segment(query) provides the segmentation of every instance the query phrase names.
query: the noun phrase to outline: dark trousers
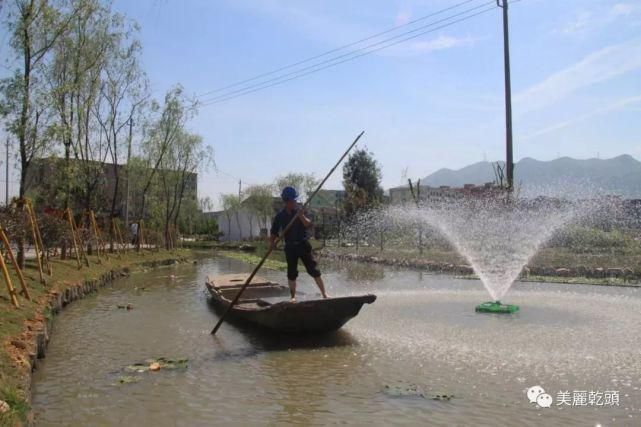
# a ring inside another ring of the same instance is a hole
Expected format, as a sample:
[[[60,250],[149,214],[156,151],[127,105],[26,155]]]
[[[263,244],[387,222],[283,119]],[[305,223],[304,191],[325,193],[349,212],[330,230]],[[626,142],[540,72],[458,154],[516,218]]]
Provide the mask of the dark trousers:
[[[298,244],[286,244],[285,248],[285,252],[287,264],[287,276],[289,280],[295,280],[298,276],[298,260],[300,259],[303,263],[309,275],[315,278],[321,276],[321,272],[317,269],[317,263],[313,256],[311,244],[307,241],[304,241]]]

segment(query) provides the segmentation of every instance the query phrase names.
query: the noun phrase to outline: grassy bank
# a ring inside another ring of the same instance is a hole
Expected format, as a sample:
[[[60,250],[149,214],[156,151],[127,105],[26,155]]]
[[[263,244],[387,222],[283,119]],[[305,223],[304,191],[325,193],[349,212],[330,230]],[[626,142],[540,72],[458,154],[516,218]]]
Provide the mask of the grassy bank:
[[[576,266],[610,268],[631,268],[636,274],[641,274],[641,251],[604,251],[576,252],[567,248],[542,248],[528,263],[528,267],[541,268],[568,268]],[[433,248],[425,248],[422,253],[415,249],[397,248],[386,248],[382,251],[377,247],[361,247],[357,249],[353,247],[339,247],[333,246],[326,249],[338,254],[348,254],[355,253],[366,256],[373,256],[387,259],[408,260],[426,259],[437,263],[467,264],[466,259],[455,251]]]
[[[268,249],[268,243],[264,241],[237,242],[194,241],[196,242],[185,242],[183,246],[192,249],[206,249],[219,251],[220,255],[236,259],[255,265],[259,262]],[[275,270],[286,271],[286,262],[284,253],[281,242],[278,248],[273,251],[263,266]],[[317,251],[322,248],[322,242],[315,240],[310,240],[313,250]],[[251,247],[254,250],[247,250]],[[244,246],[244,250],[240,249]]]
[[[258,254],[236,251],[226,251],[221,253],[222,256],[235,259],[249,264],[255,266],[259,263],[262,258],[264,252],[260,252],[260,255]],[[262,267],[268,269],[282,271],[286,271],[287,265],[285,261],[278,259],[268,258],[264,263]]]
[[[641,284],[635,282],[631,282],[621,278],[600,278],[578,277],[543,276],[532,275],[525,277],[519,277],[517,281],[522,282],[545,283],[588,285],[609,286],[636,287],[641,287]],[[481,280],[476,274],[470,274],[468,275],[455,275],[455,278],[467,280]]]
[[[90,266],[78,269],[76,259],[60,260],[52,260],[53,275],[50,277],[45,274],[47,286],[41,285],[35,260],[28,260],[23,271],[32,300],[28,301],[21,296],[17,297],[21,306],[15,309],[11,304],[5,284],[0,285],[0,399],[8,403],[11,409],[0,417],[0,425],[16,425],[23,421],[29,412],[27,382],[30,375],[29,355],[34,353],[34,336],[45,321],[51,316],[48,307],[52,295],[61,294],[71,287],[88,280],[93,280],[110,271],[134,270],[143,264],[157,262],[164,260],[184,258],[190,256],[190,251],[184,250],[169,252],[161,250],[157,252],[131,253],[124,254],[120,257],[111,254],[108,259],[89,256]],[[10,272],[15,289],[19,292],[20,288],[18,279],[14,272]]]

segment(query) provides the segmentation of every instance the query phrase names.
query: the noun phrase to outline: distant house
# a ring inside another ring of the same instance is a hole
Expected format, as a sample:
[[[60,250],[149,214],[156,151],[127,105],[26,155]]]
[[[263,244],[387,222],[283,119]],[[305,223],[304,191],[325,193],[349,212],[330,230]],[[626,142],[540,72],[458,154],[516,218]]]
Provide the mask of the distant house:
[[[60,173],[63,169],[64,159],[54,156],[43,158],[35,158],[28,170],[26,181],[27,192],[36,195],[43,194],[56,195],[53,187],[56,183],[56,178],[60,178]],[[103,163],[95,161],[82,161],[72,158],[70,162],[72,168],[91,168],[96,177],[95,193],[91,196],[98,201],[97,206],[97,214],[106,214],[110,212],[111,206],[111,201],[116,183],[116,175],[113,163]],[[126,165],[119,164],[116,169],[119,177],[118,193],[115,206],[116,216],[124,216],[127,196],[126,191]],[[187,181],[184,197],[197,201],[197,173],[188,173],[186,177]],[[130,218],[137,214],[139,209],[142,195],[133,188],[130,190],[128,207]],[[72,197],[72,210],[78,210],[84,207],[77,198]],[[43,200],[44,208],[51,208],[54,202],[50,200]]]
[[[494,183],[487,183],[483,185],[466,184],[462,187],[452,187],[446,186],[434,187],[421,185],[419,195],[421,202],[426,204],[461,199],[468,197],[484,197],[495,193],[498,188]],[[399,205],[410,203],[415,203],[409,186],[401,186],[389,189],[390,199],[390,204]],[[416,187],[414,190],[417,191]]]
[[[217,222],[221,241],[237,241],[241,240],[254,239],[265,236],[271,224],[271,220],[273,216],[281,207],[282,203],[279,197],[273,197],[272,202],[272,209],[269,215],[265,215],[261,217],[249,207],[252,201],[251,196],[241,202],[241,209],[237,211],[227,212],[223,210],[219,211],[205,213],[205,215],[215,218]]]
[[[258,217],[249,207],[251,203],[251,196],[242,201],[241,208],[238,212],[232,212],[228,213],[224,211],[208,212],[207,215],[216,219],[221,234],[220,241],[234,241],[252,239],[266,236],[269,230],[273,216],[282,208],[283,203],[280,197],[273,197],[271,214],[262,218]],[[315,223],[317,232],[336,223],[338,214],[342,208],[345,192],[341,190],[320,190],[310,204],[308,213]]]

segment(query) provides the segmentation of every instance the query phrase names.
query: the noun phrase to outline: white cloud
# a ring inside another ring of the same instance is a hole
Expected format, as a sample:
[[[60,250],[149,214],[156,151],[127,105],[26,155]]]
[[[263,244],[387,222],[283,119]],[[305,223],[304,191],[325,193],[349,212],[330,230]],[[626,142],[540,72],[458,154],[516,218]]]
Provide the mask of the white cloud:
[[[564,34],[578,34],[583,33],[591,26],[592,22],[592,16],[590,12],[586,11],[579,11],[576,15],[571,21],[567,23],[561,28],[560,32]]]
[[[600,7],[595,11],[581,10],[575,13],[572,18],[553,31],[554,33],[572,36],[582,37],[590,33],[619,22],[622,19],[628,19],[638,14],[641,10],[641,4],[636,4],[628,2],[620,2],[608,7],[604,6]],[[629,24],[634,22],[628,21]]]
[[[589,119],[609,112],[623,109],[629,106],[641,103],[641,96],[631,96],[619,100],[606,106],[588,112],[582,115],[555,124],[539,130],[520,138],[521,141],[532,139],[570,126]]]
[[[618,3],[611,7],[609,14],[611,18],[616,18],[622,16],[630,16],[635,12],[641,9],[640,4],[624,3]]]
[[[398,26],[406,24],[410,21],[411,17],[411,13],[406,10],[402,10],[397,13],[397,14],[394,21],[396,26]]]
[[[578,62],[549,76],[543,81],[517,93],[515,97],[515,103],[519,112],[524,113],[545,108],[558,102],[577,91],[637,70],[641,69],[641,39],[637,38],[620,44],[610,46],[591,53]]]
[[[431,40],[413,43],[409,47],[410,49],[422,52],[428,52],[472,45],[478,40],[472,37],[458,37],[441,35]]]

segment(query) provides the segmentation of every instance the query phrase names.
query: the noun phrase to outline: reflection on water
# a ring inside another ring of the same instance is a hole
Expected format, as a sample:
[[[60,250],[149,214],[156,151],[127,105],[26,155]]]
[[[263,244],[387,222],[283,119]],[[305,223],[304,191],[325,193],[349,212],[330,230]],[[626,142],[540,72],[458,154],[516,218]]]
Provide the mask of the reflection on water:
[[[480,282],[366,265],[326,267],[326,280],[333,295],[372,292],[380,296],[373,305],[364,306],[360,315],[338,332],[320,337],[284,337],[236,324],[225,324],[214,338],[209,333],[217,318],[208,304],[204,286],[204,276],[250,270],[246,265],[230,259],[211,259],[192,265],[177,266],[136,274],[65,310],[57,319],[50,348],[34,378],[33,403],[39,425],[121,425],[306,424],[346,423],[364,424],[419,423],[433,425],[596,425],[639,425],[641,401],[641,333],[641,295],[638,289],[517,283],[505,300],[521,305],[521,313],[507,316],[474,313],[474,305],[488,299]],[[524,390],[533,385],[541,385],[555,398],[559,390],[619,390],[619,407],[580,407],[558,406],[542,410],[527,401]],[[139,382],[116,385],[127,365],[160,356],[189,358],[188,370],[138,373]],[[415,384],[429,394],[454,394],[452,401],[437,401],[415,396],[392,396],[383,392],[387,384]],[[301,289],[311,293],[318,292],[309,278],[301,277]],[[284,273],[264,271],[260,274],[282,282]],[[135,309],[129,311],[116,309],[122,303],[132,303]]]

